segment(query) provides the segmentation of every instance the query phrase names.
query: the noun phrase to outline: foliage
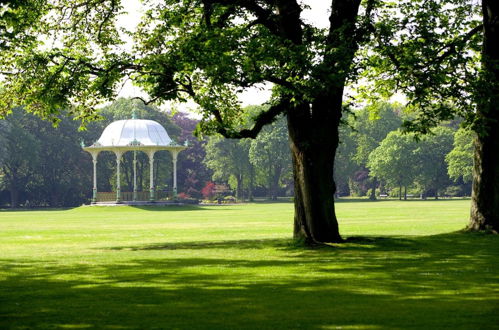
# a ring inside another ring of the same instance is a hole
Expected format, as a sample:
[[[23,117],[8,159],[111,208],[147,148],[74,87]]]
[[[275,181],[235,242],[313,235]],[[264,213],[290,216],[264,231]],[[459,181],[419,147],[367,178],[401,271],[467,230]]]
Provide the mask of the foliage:
[[[412,110],[414,117],[404,123],[407,128],[420,132],[427,133],[442,120],[452,119],[457,115],[465,119],[466,124],[473,124],[477,118],[474,111],[478,100],[470,95],[476,96],[477,83],[480,79],[480,56],[483,28],[481,24],[480,6],[475,1],[465,0],[431,1],[416,0],[403,0],[386,6],[379,11],[374,25],[375,29],[367,55],[365,64],[368,70],[364,71],[364,77],[372,83],[363,96],[367,98],[383,98],[397,92],[402,93],[408,100],[407,107]],[[381,73],[384,79],[376,79]]]
[[[55,129],[48,123],[28,114],[20,109],[16,109],[3,123],[4,128],[0,132],[0,139],[5,148],[1,170],[3,174],[3,185],[10,193],[10,207],[17,207],[19,203],[25,203],[28,199],[31,206],[44,206],[49,205],[53,207],[79,205],[85,202],[88,195],[91,179],[91,171],[90,162],[86,154],[81,150],[80,143],[83,134],[77,132],[77,123],[66,118],[61,118],[59,127]]]
[[[404,134],[399,130],[390,132],[377,148],[369,155],[367,166],[373,175],[382,179],[391,187],[406,187],[414,182],[417,175],[417,157],[415,152],[417,147],[416,142],[413,135],[409,134]]]
[[[436,198],[438,197],[438,191],[440,190],[449,184],[449,178],[447,174],[447,165],[445,161],[445,157],[452,150],[453,132],[450,128],[440,126],[432,130],[431,134],[425,136],[419,141],[418,146],[415,152],[418,162],[418,176],[416,180],[424,189],[424,191],[433,190],[433,193]]]
[[[265,127],[256,139],[252,140],[249,150],[249,159],[255,170],[257,182],[267,186],[268,196],[271,200],[276,200],[278,196],[279,188],[283,183],[283,180],[291,175],[291,161],[287,128],[285,118],[279,118],[276,122]]]
[[[192,196],[197,198],[201,197],[201,190],[207,181],[211,180],[212,175],[211,170],[206,167],[203,161],[206,155],[204,147],[206,141],[193,138],[193,132],[194,132],[199,121],[189,118],[186,114],[181,112],[176,112],[171,119],[174,124],[178,126],[181,130],[180,134],[177,141],[184,146],[187,142],[188,148],[179,154],[177,167],[178,171],[179,190],[183,191]]]
[[[202,187],[201,193],[204,199],[212,200],[215,195],[215,184],[212,182],[207,182],[203,188]]]
[[[470,182],[472,179],[473,157],[473,134],[470,130],[460,129],[454,133],[454,143],[453,141],[454,148],[446,155],[445,159],[448,165],[448,176],[456,182],[459,178],[462,178],[464,182]]]
[[[213,180],[223,182],[230,182],[231,177],[235,180],[236,196],[237,199],[241,199],[245,183],[248,184],[248,179],[251,179],[252,171],[252,166],[249,160],[249,153],[250,141],[246,139],[237,140],[235,139],[228,139],[218,136],[211,136],[205,146],[206,156],[205,161],[205,165],[213,171]]]

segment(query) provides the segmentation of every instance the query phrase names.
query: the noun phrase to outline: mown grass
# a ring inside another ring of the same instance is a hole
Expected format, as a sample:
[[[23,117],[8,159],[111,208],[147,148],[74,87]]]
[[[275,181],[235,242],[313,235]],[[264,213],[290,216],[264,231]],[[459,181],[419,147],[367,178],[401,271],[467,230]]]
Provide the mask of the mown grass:
[[[346,244],[310,249],[293,246],[291,239],[293,206],[287,203],[202,207],[137,208],[129,207],[86,207],[64,210],[40,211],[0,211],[0,329],[98,328],[121,329],[263,329],[305,328],[314,329],[359,328],[363,329],[436,328],[490,329],[499,327],[499,237],[492,235],[462,233],[468,217],[469,201],[423,201],[339,202],[337,206],[342,234],[349,239]]]

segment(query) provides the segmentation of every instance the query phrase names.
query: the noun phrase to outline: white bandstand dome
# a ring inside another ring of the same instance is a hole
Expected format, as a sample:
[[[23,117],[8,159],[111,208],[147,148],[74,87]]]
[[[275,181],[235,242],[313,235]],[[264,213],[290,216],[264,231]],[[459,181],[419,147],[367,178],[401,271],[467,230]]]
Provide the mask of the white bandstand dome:
[[[116,156],[116,203],[121,203],[122,199],[120,176],[120,166],[123,155],[129,151],[134,151],[133,170],[133,189],[132,202],[137,201],[136,151],[141,151],[146,153],[149,159],[149,180],[150,184],[149,193],[149,201],[152,202],[156,200],[154,177],[154,156],[156,152],[165,150],[171,153],[173,165],[173,195],[176,196],[177,190],[177,155],[187,147],[179,145],[171,139],[163,126],[154,120],[134,119],[120,120],[113,122],[106,127],[98,140],[90,146],[86,146],[82,144],[83,149],[92,155],[93,163],[93,193],[92,202],[95,203],[99,200],[99,194],[97,190],[97,161],[99,153],[103,151],[112,151]]]
[[[172,145],[172,140],[169,136],[164,127],[155,121],[140,119],[129,119],[127,120],[120,120],[113,122],[106,127],[96,143],[97,146],[106,147],[139,146],[168,146]]]

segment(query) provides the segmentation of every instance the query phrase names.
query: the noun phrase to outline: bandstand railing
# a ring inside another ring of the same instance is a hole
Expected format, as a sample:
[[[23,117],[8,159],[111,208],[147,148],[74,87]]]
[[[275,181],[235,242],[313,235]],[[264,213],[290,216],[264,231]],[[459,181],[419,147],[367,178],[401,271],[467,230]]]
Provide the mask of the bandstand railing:
[[[133,201],[151,201],[150,191],[137,191],[135,200],[134,198],[134,192],[121,192],[120,197],[120,201],[126,202]],[[116,202],[117,198],[117,192],[97,192],[97,196],[96,202]],[[165,201],[173,199],[173,191],[166,191],[162,190],[154,192],[154,201]]]

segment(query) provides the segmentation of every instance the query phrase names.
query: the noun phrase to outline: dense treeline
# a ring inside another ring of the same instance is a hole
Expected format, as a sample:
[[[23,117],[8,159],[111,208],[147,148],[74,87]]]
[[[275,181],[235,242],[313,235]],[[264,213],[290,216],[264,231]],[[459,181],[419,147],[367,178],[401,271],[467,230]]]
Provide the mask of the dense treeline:
[[[372,200],[380,196],[392,196],[406,199],[409,195],[423,198],[445,196],[469,196],[471,192],[472,148],[472,134],[468,131],[458,128],[460,123],[452,121],[435,128],[430,134],[422,136],[403,132],[400,128],[404,119],[408,119],[412,115],[396,104],[380,103],[352,112],[345,120],[345,124],[340,131],[340,144],[335,162],[335,181],[337,185],[337,196],[369,196]],[[280,119],[268,127],[255,139],[230,140],[219,137],[211,137],[205,146],[206,154],[205,164],[213,170],[213,180],[228,183],[236,192],[236,198],[246,197],[250,199],[258,186],[264,186],[270,199],[274,199],[279,195],[292,195],[290,156],[287,148],[288,140],[285,121]]]
[[[86,130],[79,131],[77,122],[61,116],[58,128],[17,108],[6,120],[0,121],[0,205],[15,207],[49,206],[54,207],[81,205],[89,202],[91,195],[91,157],[81,149],[81,143],[88,145],[96,141],[106,126],[112,121],[129,118],[133,108],[138,117],[155,120],[162,124],[173,139],[182,144],[188,142],[190,148],[179,154],[178,173],[179,190],[181,198],[216,198],[215,183],[229,188],[223,195],[232,195],[239,200],[263,197],[274,200],[279,196],[291,196],[293,192],[292,171],[285,117],[265,127],[256,139],[233,140],[215,136],[200,141],[192,136],[198,122],[179,112],[169,116],[156,108],[126,99],[119,99],[112,104],[101,109],[100,114],[104,119],[90,124]],[[401,122],[409,115],[398,105],[382,103],[351,112],[340,132],[341,142],[335,164],[335,178],[338,196],[369,196],[372,200],[380,196],[410,197],[469,196],[471,187],[472,153],[472,133],[458,128],[458,122],[450,122],[433,130],[432,134],[417,137],[400,131]],[[113,191],[115,184],[115,156],[105,152],[98,157],[98,191]],[[172,167],[169,152],[158,152],[155,165],[157,190],[171,189]],[[138,190],[148,189],[149,168],[146,154],[138,153]],[[132,152],[125,154],[122,164],[122,188],[132,191]],[[252,108],[249,113],[261,110],[261,106]]]

